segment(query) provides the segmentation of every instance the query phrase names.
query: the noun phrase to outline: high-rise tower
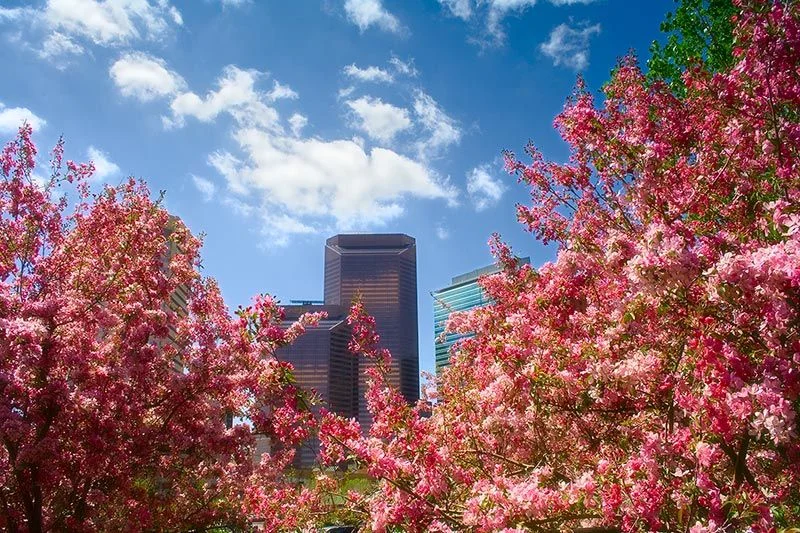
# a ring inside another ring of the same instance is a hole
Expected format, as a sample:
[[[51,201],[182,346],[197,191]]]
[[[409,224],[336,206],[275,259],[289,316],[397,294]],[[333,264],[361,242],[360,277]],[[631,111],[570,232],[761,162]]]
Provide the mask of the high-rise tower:
[[[491,275],[501,271],[501,266],[493,264],[452,278],[451,285],[431,293],[434,299],[434,326],[435,360],[437,374],[450,363],[450,351],[453,345],[460,339],[473,336],[470,334],[443,333],[447,322],[452,312],[461,312],[488,305],[492,302],[485,293],[479,283],[481,277]],[[530,264],[530,257],[517,258],[518,265]]]
[[[416,244],[414,238],[404,234],[339,234],[326,241],[324,293],[325,304],[349,306],[356,296],[360,295],[367,311],[375,317],[377,331],[381,339],[382,347],[389,349],[392,355],[392,370],[389,378],[391,383],[399,389],[408,402],[416,402],[419,398],[419,366],[416,255]],[[362,371],[359,380],[359,420],[365,428],[371,421],[364,396],[365,379]]]

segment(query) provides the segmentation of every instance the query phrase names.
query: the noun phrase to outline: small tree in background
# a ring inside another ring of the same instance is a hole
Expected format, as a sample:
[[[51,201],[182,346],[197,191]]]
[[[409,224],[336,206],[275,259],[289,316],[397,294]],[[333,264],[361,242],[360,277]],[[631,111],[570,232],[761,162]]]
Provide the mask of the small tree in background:
[[[272,299],[262,296],[232,319],[213,280],[199,276],[199,240],[152,200],[145,186],[132,180],[92,195],[86,182],[94,168],[69,162],[62,168],[63,143],[54,148],[50,179],[43,183],[33,175],[37,153],[26,125],[0,155],[0,451],[0,529],[12,531],[202,530],[215,525],[244,528],[250,518],[292,521],[305,494],[284,483],[282,470],[291,460],[291,451],[276,452],[277,444],[295,444],[307,435],[308,414],[298,407],[289,368],[272,357],[273,351],[302,332],[302,322],[285,332],[280,327],[281,314]],[[251,425],[224,426],[226,412],[250,419]],[[258,436],[274,449],[259,460],[255,453]],[[184,304],[169,306],[177,290],[189,297]],[[57,194],[70,190],[73,208]]]
[[[656,41],[650,46],[651,58],[647,61],[648,71],[647,76],[651,81],[660,80],[666,82],[679,96],[685,96],[686,90],[682,77],[684,72],[689,68],[701,63],[708,72],[724,72],[734,65],[735,59],[733,52],[735,16],[738,11],[733,0],[681,0],[674,13],[669,13],[661,26],[661,31],[667,34],[666,41],[663,45]]]
[[[458,346],[439,384],[439,402],[428,419],[401,403],[380,372],[390,359],[378,346],[370,320],[357,305],[352,312],[355,350],[378,360],[367,397],[376,423],[363,438],[355,423],[330,416],[321,422],[321,438],[329,461],[350,457],[379,481],[374,493],[350,495],[350,507],[360,511],[371,530],[440,531],[773,531],[800,523],[800,115],[800,5],[795,1],[746,0],[738,3],[730,69],[695,63],[681,73],[682,99],[665,82],[648,80],[631,58],[622,61],[605,89],[601,107],[580,84],[555,124],[572,151],[568,163],[549,162],[531,145],[527,163],[507,153],[507,168],[531,189],[532,204],[518,207],[519,221],[540,240],[558,244],[558,258],[536,270],[516,264],[510,250],[497,238],[492,245],[504,271],[481,282],[495,305],[450,317],[449,331],[476,334]]]

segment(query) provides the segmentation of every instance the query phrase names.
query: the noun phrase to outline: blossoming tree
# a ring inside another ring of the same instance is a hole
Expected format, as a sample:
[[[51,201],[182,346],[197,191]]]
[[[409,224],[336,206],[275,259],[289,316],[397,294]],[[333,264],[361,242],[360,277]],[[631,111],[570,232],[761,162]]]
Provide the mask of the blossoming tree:
[[[386,382],[384,370],[391,360],[379,345],[363,308],[354,307],[354,349],[377,360],[367,398],[376,422],[363,438],[354,423],[328,415],[319,429],[328,461],[350,457],[380,482],[374,493],[349,495],[350,504],[376,532],[398,527],[410,531],[772,531],[800,522],[800,150],[800,4],[796,1],[740,0],[735,21],[734,61],[731,70],[711,74],[699,64],[683,73],[684,97],[678,98],[666,84],[647,80],[632,58],[623,59],[605,89],[601,106],[581,84],[554,123],[572,151],[567,163],[549,162],[531,145],[527,163],[507,153],[507,168],[531,189],[532,203],[518,207],[519,221],[540,240],[558,244],[557,259],[537,270],[516,264],[510,250],[497,238],[492,244],[504,272],[481,280],[494,305],[451,317],[449,330],[476,334],[459,345],[438,384],[439,403],[426,418],[421,407],[406,407]]]
[[[282,480],[282,467],[292,459],[287,447],[305,437],[309,415],[300,407],[288,367],[270,356],[276,347],[288,342],[302,330],[301,322],[288,331],[280,330],[280,311],[269,297],[261,297],[232,319],[213,280],[198,275],[200,242],[150,198],[145,186],[132,180],[92,195],[87,181],[93,166],[62,163],[63,144],[54,149],[50,179],[45,182],[34,174],[36,155],[29,126],[22,126],[19,137],[0,153],[0,460],[0,530],[9,531],[201,530],[213,525],[245,525],[249,517],[292,523],[293,499],[304,496]],[[225,427],[226,413],[248,418],[251,423]],[[257,437],[271,446],[272,452],[256,458]],[[178,293],[188,298],[184,303],[176,300]]]

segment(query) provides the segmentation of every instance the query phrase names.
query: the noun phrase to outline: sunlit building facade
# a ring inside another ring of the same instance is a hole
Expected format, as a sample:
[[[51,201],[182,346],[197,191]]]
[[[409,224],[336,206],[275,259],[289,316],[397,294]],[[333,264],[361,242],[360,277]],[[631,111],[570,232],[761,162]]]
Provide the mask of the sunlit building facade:
[[[490,300],[479,285],[478,281],[481,277],[499,272],[500,266],[493,264],[452,278],[450,285],[432,293],[434,301],[434,322],[435,362],[437,375],[445,367],[449,365],[451,347],[460,339],[471,336],[467,334],[444,334],[446,323],[451,313],[459,311],[465,311],[491,304]],[[530,264],[530,258],[526,257],[518,260],[520,264]]]
[[[419,398],[419,365],[416,258],[416,243],[414,238],[404,234],[342,234],[329,238],[326,243],[325,259],[324,301],[326,305],[340,305],[348,308],[358,294],[367,310],[376,320],[376,327],[381,339],[382,346],[390,350],[392,357],[392,371],[389,378],[391,383],[399,389],[407,401],[416,402]],[[364,374],[359,372],[359,420],[364,428],[371,424],[364,394],[366,386]]]

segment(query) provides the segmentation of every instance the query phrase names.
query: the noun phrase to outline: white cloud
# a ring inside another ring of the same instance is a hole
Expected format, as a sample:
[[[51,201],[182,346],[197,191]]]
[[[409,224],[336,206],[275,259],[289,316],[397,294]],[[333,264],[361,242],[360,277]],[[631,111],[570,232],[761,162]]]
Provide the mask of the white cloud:
[[[182,16],[180,12],[176,7],[172,6],[169,9],[169,13],[173,21],[176,25],[181,26],[183,25],[183,20]]]
[[[292,236],[297,235],[317,233],[317,229],[304,223],[296,218],[290,216],[284,213],[273,213],[266,211],[261,214],[262,224],[261,234],[269,239],[269,245],[272,246],[284,247],[288,245]]]
[[[223,8],[231,8],[240,7],[250,2],[252,0],[220,0]]]
[[[298,113],[294,113],[288,120],[292,134],[296,137],[300,136],[302,131],[308,123],[307,117]]]
[[[110,67],[109,74],[123,95],[135,98],[143,102],[152,100],[156,98],[175,94],[186,85],[184,80],[176,73],[168,69],[165,62],[161,59],[140,52],[126,53]]]
[[[339,99],[343,99],[348,97],[354,92],[356,88],[353,86],[349,86],[339,90],[337,95]]]
[[[412,59],[408,61],[403,61],[396,56],[392,56],[389,61],[390,63],[399,74],[411,77],[415,77],[419,75],[414,65],[414,60]]]
[[[127,46],[138,41],[158,41],[169,35],[174,28],[182,26],[183,20],[181,13],[169,0],[41,0],[39,7],[0,8],[0,24],[7,22],[13,23],[20,43],[37,53],[41,58],[51,61],[59,68],[65,67],[63,61],[56,61],[65,57],[84,54],[88,49],[89,44],[105,47],[116,47]]]
[[[242,161],[227,151],[218,151],[208,155],[208,164],[217,170],[220,175],[226,177],[228,188],[233,192],[240,195],[247,195],[248,189],[236,177],[238,173],[238,169],[243,165]]]
[[[372,139],[385,143],[389,143],[399,133],[411,127],[412,123],[407,110],[385,103],[381,99],[367,96],[346,102],[357,118],[356,127],[363,131]]]
[[[193,117],[203,122],[214,121],[222,112],[227,112],[238,122],[249,125],[255,125],[265,128],[278,128],[279,115],[275,109],[267,105],[266,101],[272,101],[277,97],[290,97],[294,92],[277,82],[270,93],[263,93],[255,90],[255,84],[263,74],[254,70],[243,70],[230,65],[224,69],[223,74],[217,81],[217,90],[210,91],[202,98],[193,92],[181,92],[171,102],[172,117],[163,117],[164,125],[170,127],[182,127],[186,117]]]
[[[191,175],[192,180],[194,185],[197,189],[202,195],[205,202],[208,202],[212,200],[216,194],[216,188],[215,184],[211,181],[205,178],[195,175]]]
[[[476,210],[481,211],[493,206],[497,203],[504,193],[506,188],[500,180],[492,177],[490,173],[491,166],[487,164],[472,169],[467,175],[467,191]]]
[[[473,11],[472,4],[472,0],[438,0],[441,5],[448,8],[449,10],[454,16],[467,20],[472,16]]]
[[[552,59],[554,64],[564,66],[577,71],[584,70],[589,64],[589,42],[591,37],[601,32],[600,24],[589,26],[573,28],[564,23],[552,29],[548,42],[541,43],[540,48],[543,53]]]
[[[533,7],[537,4],[537,0],[438,0],[441,6],[446,9],[454,16],[466,21],[479,20],[484,28],[485,35],[489,37],[489,41],[482,39],[474,39],[483,45],[491,44],[498,45],[503,43],[506,37],[503,25],[503,20],[510,15],[515,13],[520,14],[528,9]],[[590,4],[597,0],[549,0],[550,3],[556,6],[566,6],[580,4]]]
[[[223,198],[222,203],[227,206],[238,215],[244,217],[250,217],[254,213],[256,209],[254,207],[247,203],[231,196],[227,196]]]
[[[50,34],[44,42],[38,56],[44,59],[53,59],[63,57],[69,55],[80,55],[84,53],[83,47],[73,41],[70,37],[59,32],[55,31]]]
[[[169,28],[171,22],[180,26],[182,20],[178,11],[168,0],[158,0],[154,2],[147,0],[48,0],[42,16],[51,28],[60,30],[66,34],[85,38],[99,45],[123,45],[135,39],[155,40],[161,38]]]
[[[466,21],[478,16],[485,19],[485,30],[493,39],[495,44],[503,43],[505,36],[502,21],[510,12],[521,12],[536,4],[536,0],[439,0],[439,3],[453,15]]]
[[[502,43],[505,39],[505,32],[502,26],[503,19],[511,12],[522,12],[535,5],[536,0],[489,0],[490,6],[486,22],[487,32],[494,38],[496,43]]]
[[[230,66],[224,69],[214,88],[202,97],[188,90],[162,96],[169,104],[171,115],[163,118],[167,126],[180,126],[188,116],[210,123],[224,113],[233,119],[231,135],[239,149],[232,151],[221,150],[208,155],[208,162],[225,180],[229,193],[221,202],[243,216],[257,215],[262,228],[262,233],[274,242],[281,243],[292,235],[329,230],[332,226],[342,230],[371,229],[399,216],[404,212],[404,203],[408,198],[442,199],[455,204],[458,192],[425,163],[393,150],[375,147],[369,150],[359,138],[328,140],[303,134],[309,119],[297,112],[283,120],[271,104],[270,93],[258,91],[257,83],[265,74]],[[374,99],[364,98],[360,104],[353,100],[353,114],[364,116],[365,128],[380,138],[391,138],[400,130],[411,126],[409,112]],[[381,112],[386,113],[385,124],[377,120]]]
[[[384,8],[381,0],[346,0],[344,7],[346,13],[348,17],[353,23],[357,25],[362,32],[374,25],[386,31],[393,33],[400,33],[404,30],[398,18]]]
[[[446,114],[432,97],[420,90],[417,90],[414,97],[413,108],[418,121],[427,133],[427,137],[417,141],[417,151],[421,158],[428,158],[436,155],[448,146],[459,143],[463,133],[455,120]]]
[[[450,235],[449,231],[442,223],[436,225],[436,235],[440,240],[444,240],[448,239]]]
[[[370,82],[381,82],[390,83],[394,81],[392,74],[385,70],[375,66],[370,66],[366,68],[359,68],[354,64],[344,67],[343,72],[349,77],[357,79],[361,81]]]
[[[38,116],[29,109],[22,107],[7,107],[0,102],[0,133],[8,135],[15,135],[22,124],[26,122],[31,126],[33,130],[39,130],[46,124],[45,120]]]
[[[402,201],[404,197],[453,200],[457,193],[430,169],[419,163],[388,149],[374,148],[368,152],[354,140],[337,140],[329,141],[313,138],[298,139],[274,134],[254,128],[243,128],[233,134],[246,158],[245,162],[226,152],[218,152],[209,157],[209,162],[227,181],[229,188],[237,194],[261,198],[263,209],[277,210],[299,220],[319,220],[334,218],[339,229],[363,229],[384,224],[404,212]]]
[[[338,95],[340,100],[345,99],[350,112],[351,126],[367,134],[371,139],[385,144],[393,141],[398,133],[408,131],[410,140],[399,147],[405,152],[412,152],[418,160],[427,162],[441,155],[450,147],[459,143],[464,134],[457,120],[448,115],[435,99],[421,89],[405,84],[397,84],[397,88],[405,100],[410,100],[411,104],[408,109],[387,103],[381,99],[371,96],[349,97],[357,90],[352,86],[340,89]],[[344,72],[353,77],[371,80],[377,79],[388,80],[398,76],[414,77],[419,75],[412,58],[406,61],[392,55],[388,62],[389,68],[384,69],[377,67],[360,68],[353,64],[344,68]]]
[[[118,174],[120,171],[120,167],[109,159],[107,154],[93,146],[89,146],[87,153],[88,159],[93,162],[95,169],[92,179],[98,181],[104,181],[108,178]]]
[[[267,94],[267,98],[271,101],[276,101],[280,99],[298,99],[299,97],[298,93],[296,92],[287,85],[282,84],[276,80],[275,80],[273,85],[273,89]]]
[[[12,8],[0,7],[0,20],[17,21],[26,16],[31,12],[30,8]]]

